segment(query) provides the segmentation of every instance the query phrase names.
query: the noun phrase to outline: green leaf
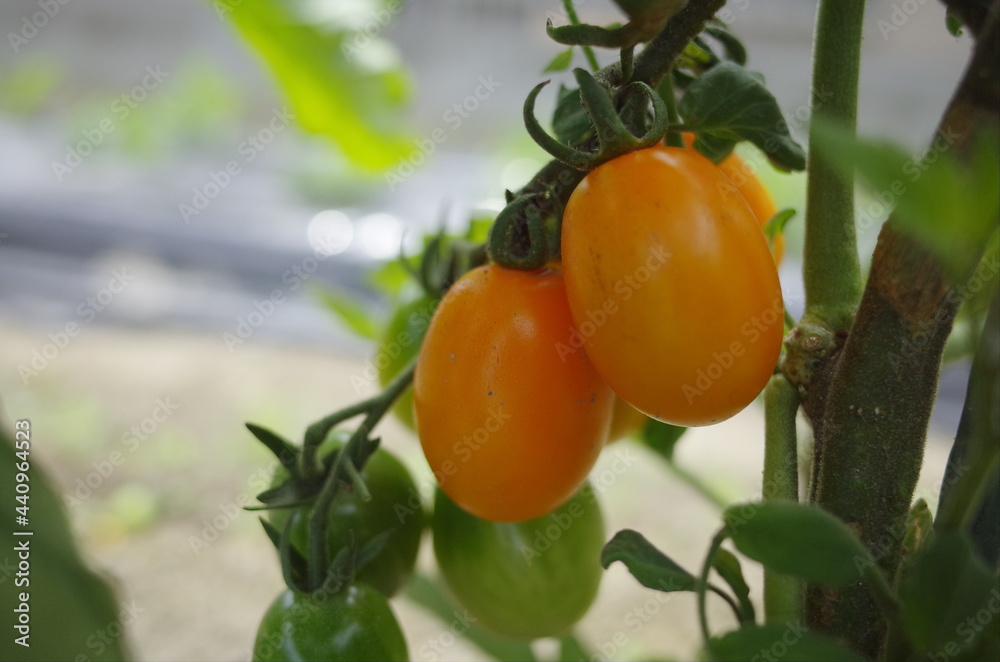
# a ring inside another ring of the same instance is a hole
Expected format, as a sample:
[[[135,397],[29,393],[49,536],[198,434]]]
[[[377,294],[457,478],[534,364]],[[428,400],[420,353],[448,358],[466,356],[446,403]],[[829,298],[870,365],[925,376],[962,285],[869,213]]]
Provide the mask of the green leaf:
[[[877,206],[884,210],[895,207],[892,221],[901,230],[921,242],[941,260],[954,280],[962,282],[975,267],[984,248],[996,229],[1000,205],[1000,136],[995,132],[984,132],[966,155],[968,163],[959,163],[952,145],[958,137],[949,128],[938,135],[924,157],[911,157],[895,144],[882,141],[856,139],[851,132],[828,122],[818,122],[815,127],[816,146],[833,165],[846,175],[851,175],[856,167],[859,178],[872,193],[875,201],[863,212],[874,216],[873,208]]]
[[[791,502],[746,503],[728,509],[722,514],[736,547],[744,555],[779,573],[799,577],[811,582],[836,587],[842,586],[860,578],[862,570],[873,563],[870,556],[858,538],[836,517],[816,507]]]
[[[571,65],[573,53],[573,48],[571,47],[563,51],[562,51],[555,56],[544,69],[542,73],[559,72],[567,70]]]
[[[951,35],[957,37],[961,36],[963,33],[963,29],[964,25],[960,17],[949,8],[946,12],[946,28]]]
[[[288,101],[295,120],[304,130],[331,138],[350,161],[359,167],[374,170],[390,167],[413,150],[413,144],[400,132],[401,110],[408,95],[408,82],[402,66],[386,41],[373,46],[371,37],[362,40],[345,18],[315,22],[295,12],[304,3],[290,3],[279,0],[244,0],[235,6],[219,3],[221,18],[230,21],[271,72]]]
[[[579,143],[592,129],[591,121],[584,110],[578,88],[570,88],[560,85],[555,109],[553,114],[552,127],[554,136],[561,142],[568,145]]]
[[[751,625],[709,640],[707,646],[710,659],[716,662],[746,662],[764,660],[794,660],[798,662],[866,662],[864,656],[844,646],[832,637],[807,630],[802,622],[785,625],[777,624],[758,626]]]
[[[755,609],[749,598],[750,589],[744,578],[740,563],[736,556],[724,548],[719,548],[713,561],[713,567],[733,591],[738,600],[746,622],[752,623],[755,618]]]
[[[514,660],[528,662],[535,662],[536,658],[528,642],[512,639],[491,633],[477,626],[466,610],[458,605],[455,601],[443,588],[439,582],[418,571],[407,584],[406,597],[436,616],[445,624],[486,653],[498,660]]]
[[[641,437],[644,444],[669,461],[672,461],[675,446],[687,428],[668,424],[651,418],[646,421],[641,433]]]
[[[764,232],[767,237],[772,240],[777,236],[783,233],[786,225],[796,214],[795,209],[783,209],[775,214],[772,218],[768,220],[764,226]]]
[[[574,634],[570,633],[559,638],[559,662],[577,662],[590,660],[594,659],[594,654],[589,652],[583,648],[582,644]]]
[[[1000,583],[976,554],[967,535],[961,531],[941,534],[917,557],[899,589],[902,605],[902,622],[909,638],[923,660],[925,655],[945,653],[951,659],[961,651],[977,646],[986,623],[978,619],[984,612],[996,621],[1000,602]]]
[[[805,166],[805,152],[793,139],[776,100],[764,85],[761,77],[732,62],[725,62],[714,67],[689,85],[678,105],[678,110],[688,127],[699,134],[695,146],[701,151],[698,142],[710,144],[712,151],[719,152],[722,144],[748,140],[765,152],[774,165],[785,170],[803,170]]]
[[[727,26],[723,22],[716,23],[712,22],[703,31],[717,40],[722,46],[728,59],[739,65],[745,65],[747,58],[746,50],[739,38],[729,31]]]
[[[63,499],[78,503],[72,496],[59,494],[42,469],[40,457],[31,445],[45,442],[31,438],[26,446],[23,430],[13,441],[5,427],[0,432],[0,479],[5,499],[0,516],[0,564],[7,572],[0,580],[0,608],[3,614],[4,630],[0,645],[0,660],[69,660],[85,658],[96,661],[126,660],[135,659],[128,646],[129,624],[142,617],[148,606],[117,595],[109,581],[90,568],[77,545]],[[31,629],[26,633],[17,631],[18,611],[23,593],[27,593]],[[18,473],[25,473],[30,486],[25,511],[14,510],[23,504],[15,500]],[[15,584],[15,573],[25,560],[30,564],[27,584]],[[14,641],[27,633],[27,648]],[[26,517],[28,524],[19,523],[16,517]],[[14,535],[31,530],[32,536]]]
[[[643,586],[666,592],[695,590],[697,579],[652,545],[640,533],[627,529],[618,532],[603,548],[600,561],[605,570],[615,561],[621,561],[629,571]]]
[[[380,335],[380,326],[364,307],[345,295],[331,290],[323,290],[318,293],[324,306],[335,315],[354,333],[362,338],[370,340],[377,340]]]
[[[245,423],[245,427],[272,452],[282,465],[287,469],[291,468],[295,463],[299,454],[299,449],[288,441],[271,431],[267,429],[252,423]]]

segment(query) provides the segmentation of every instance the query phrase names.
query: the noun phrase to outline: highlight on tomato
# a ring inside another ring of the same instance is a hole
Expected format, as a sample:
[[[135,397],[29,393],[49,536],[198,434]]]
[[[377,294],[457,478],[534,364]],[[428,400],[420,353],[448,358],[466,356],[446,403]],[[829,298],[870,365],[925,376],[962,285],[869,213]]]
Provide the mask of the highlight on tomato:
[[[565,210],[562,228],[562,259],[569,303],[578,333],[570,347],[586,354],[618,396],[651,417],[682,427],[717,423],[739,412],[760,393],[776,366],[783,337],[783,303],[776,267],[757,219],[743,198],[720,193],[732,184],[719,168],[693,149],[659,146],[627,154],[597,167],[575,188]]]
[[[614,396],[585,352],[561,351],[575,330],[561,270],[548,268],[526,273],[488,264],[466,273],[444,296],[432,320],[419,355],[414,382],[414,400],[418,431],[423,450],[440,486],[460,506],[476,516],[493,521],[524,521],[552,511],[568,500],[583,483],[607,438]]]
[[[570,500],[548,515],[518,523],[501,523],[486,521],[464,511],[441,490],[437,491],[432,527],[435,555],[444,580],[455,596],[481,626],[509,636],[528,638],[556,636],[565,632],[585,614],[595,598],[603,572],[599,560],[605,540],[604,520],[595,493],[587,483]]]

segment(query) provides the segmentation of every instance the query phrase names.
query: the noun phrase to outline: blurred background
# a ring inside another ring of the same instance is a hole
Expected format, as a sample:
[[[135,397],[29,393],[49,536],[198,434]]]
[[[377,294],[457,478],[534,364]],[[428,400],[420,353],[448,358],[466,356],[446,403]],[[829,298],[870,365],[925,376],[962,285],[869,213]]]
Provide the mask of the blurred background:
[[[44,4],[33,0],[0,3],[0,414],[5,422],[30,418],[34,434],[33,458],[50,471],[89,558],[118,581],[121,598],[142,608],[126,633],[139,660],[248,660],[257,620],[282,585],[277,560],[255,517],[232,506],[257,492],[272,463],[241,425],[250,420],[298,439],[308,423],[377,389],[357,387],[374,347],[341,324],[322,303],[323,291],[349,296],[378,319],[391,304],[370,283],[371,272],[443,225],[460,231],[471,217],[500,209],[504,189],[517,189],[547,160],[520,125],[520,105],[560,47],[545,37],[545,19],[562,15],[557,0],[298,0],[281,3],[321,39],[291,39],[317,65],[293,58],[279,66],[261,56],[268,38],[234,22],[231,2],[101,0]],[[970,41],[947,33],[940,4],[870,0],[867,10],[859,112],[860,133],[897,141],[916,155],[926,146],[967,59]],[[681,563],[698,564],[717,521],[717,508],[666,472],[660,460],[629,441],[607,454],[595,471],[610,530],[637,528]],[[580,625],[581,639],[615,659],[690,659],[698,645],[693,598],[681,595],[662,602],[615,566],[608,572],[596,606]],[[763,73],[798,139],[807,127],[814,0],[730,1],[730,28],[746,42],[750,68]],[[731,501],[760,494],[762,413],[755,405],[729,422],[690,432],[678,446],[678,461]],[[966,367],[957,363],[945,370],[920,494],[933,504],[964,394]],[[443,636],[445,625],[403,598],[394,600],[414,659],[475,659],[481,653]],[[801,217],[788,224],[788,248],[781,272],[787,305],[794,315],[801,313]],[[383,422],[384,444],[407,461],[428,497],[433,488],[416,439],[393,420]],[[803,208],[803,176],[761,171],[780,207]],[[288,86],[299,70],[324,65],[331,96]],[[604,24],[620,19],[610,1],[578,2],[583,21]],[[859,213],[861,249],[869,256],[885,212]],[[627,480],[609,469],[616,453],[627,456]],[[550,116],[554,93],[545,92],[537,115]],[[425,548],[420,564],[433,573],[430,550]],[[641,627],[626,617],[641,609]],[[859,209],[874,209],[862,195]]]

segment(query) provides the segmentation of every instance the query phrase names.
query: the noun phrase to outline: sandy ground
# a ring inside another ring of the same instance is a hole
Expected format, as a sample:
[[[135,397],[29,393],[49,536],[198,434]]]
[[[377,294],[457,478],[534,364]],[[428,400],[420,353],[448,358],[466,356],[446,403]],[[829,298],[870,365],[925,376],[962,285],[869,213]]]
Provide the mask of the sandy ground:
[[[365,362],[328,352],[246,344],[230,353],[221,337],[88,327],[25,383],[18,373],[47,342],[49,329],[23,328],[4,321],[0,326],[0,391],[4,418],[32,420],[35,458],[46,466],[64,493],[79,498],[70,508],[73,521],[93,562],[118,578],[122,600],[134,600],[143,611],[129,632],[138,660],[247,660],[258,619],[282,585],[275,555],[253,514],[239,510],[236,504],[256,494],[272,465],[267,454],[242,427],[244,420],[262,424],[294,438],[314,419],[357,399],[350,377],[364,376]],[[591,477],[600,493],[610,533],[626,526],[640,531],[684,566],[696,569],[718,522],[716,508],[669,473],[661,461],[629,441],[609,447]],[[582,640],[609,659],[692,659],[699,643],[693,596],[658,594],[637,585],[618,563],[606,573],[597,602],[578,628]],[[759,495],[763,414],[756,404],[726,423],[691,431],[679,446],[677,460],[734,501]],[[477,650],[450,639],[446,625],[403,597],[393,600],[415,660],[471,660],[483,657]],[[385,445],[405,460],[418,477],[425,498],[432,494],[429,473],[415,438],[390,419],[381,425]],[[932,438],[918,493],[934,503],[947,451],[946,439]],[[716,629],[731,627],[730,615],[714,604],[710,619]],[[759,603],[760,569],[746,562],[745,568]],[[419,564],[433,574],[433,558],[426,539]],[[537,643],[542,655],[554,654],[553,641]],[[117,450],[123,459],[109,471],[105,462]]]

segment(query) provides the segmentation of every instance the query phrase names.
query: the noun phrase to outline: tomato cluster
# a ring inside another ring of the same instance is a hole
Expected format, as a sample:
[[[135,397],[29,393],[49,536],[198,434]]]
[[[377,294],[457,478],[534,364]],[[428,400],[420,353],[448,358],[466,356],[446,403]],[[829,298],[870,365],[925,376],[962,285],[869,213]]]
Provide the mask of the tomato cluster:
[[[542,516],[565,503],[580,486],[609,436],[619,436],[643,420],[630,410],[682,427],[712,424],[738,413],[761,392],[777,362],[783,335],[783,303],[776,269],[780,244],[773,257],[761,227],[774,213],[774,204],[752,173],[733,155],[719,167],[693,149],[658,146],[619,157],[592,170],[572,193],[561,221],[561,262],[536,271],[520,271],[489,264],[466,273],[441,300],[421,346],[414,382],[416,425],[425,455],[443,491],[468,513],[493,521],[518,522]],[[616,393],[621,401],[614,431],[610,431]]]

